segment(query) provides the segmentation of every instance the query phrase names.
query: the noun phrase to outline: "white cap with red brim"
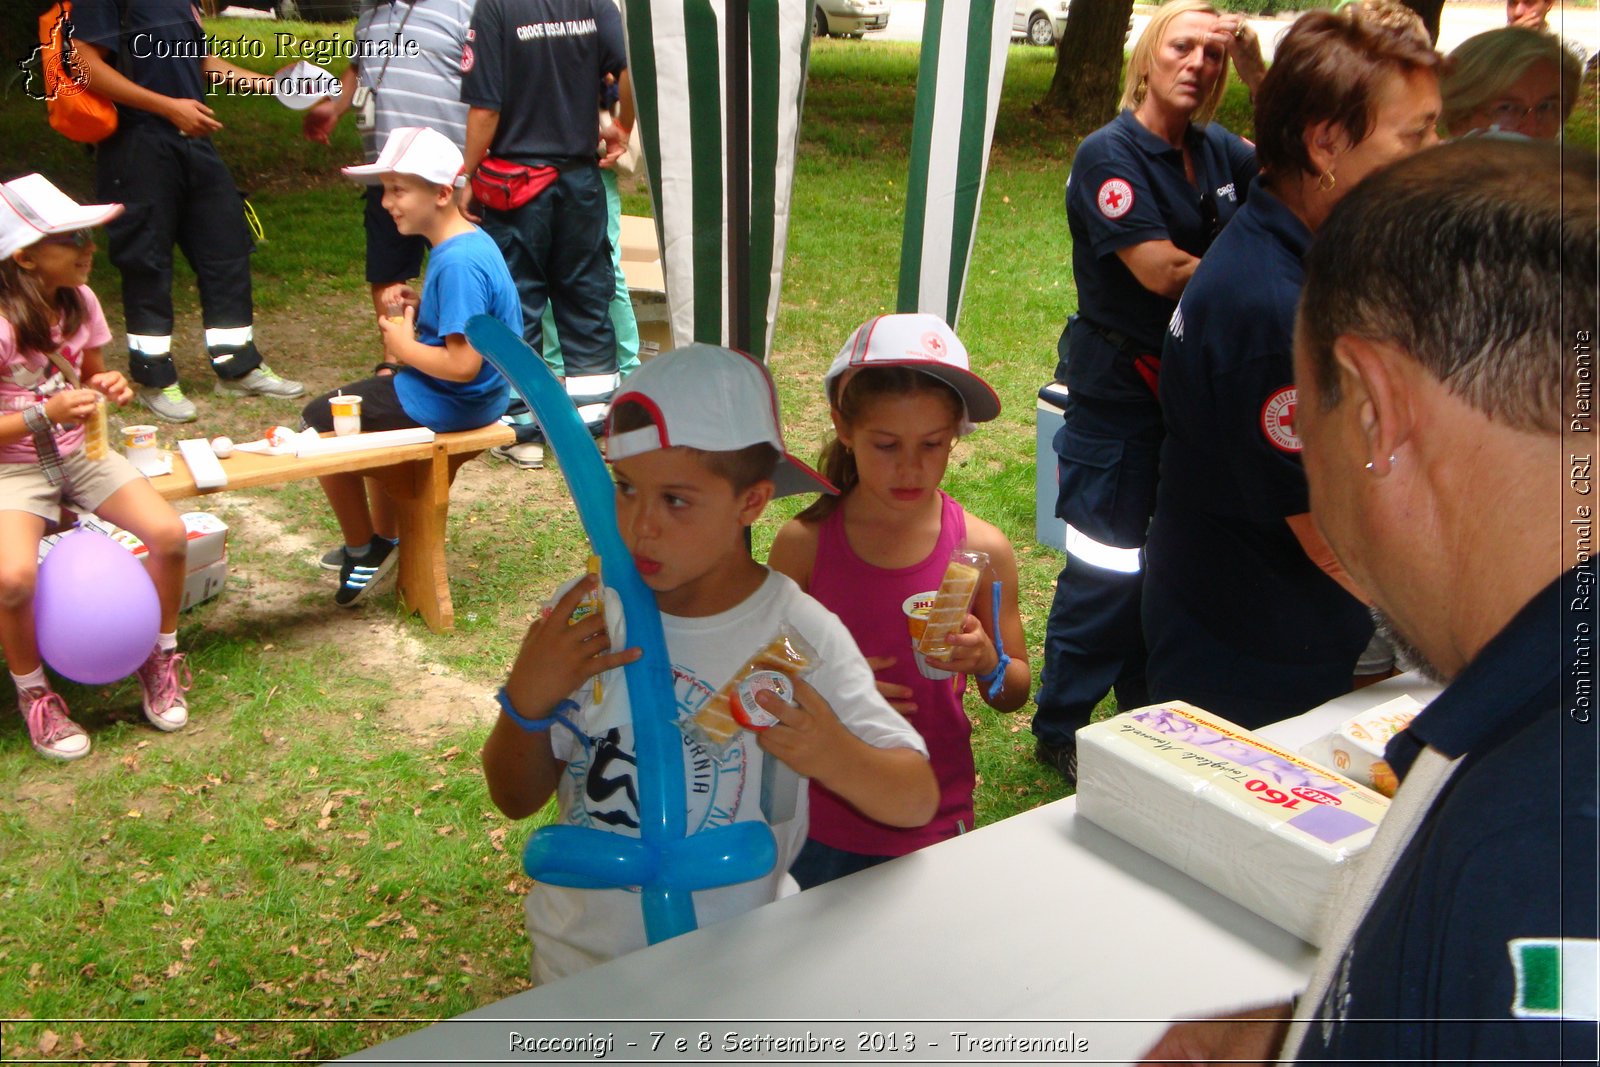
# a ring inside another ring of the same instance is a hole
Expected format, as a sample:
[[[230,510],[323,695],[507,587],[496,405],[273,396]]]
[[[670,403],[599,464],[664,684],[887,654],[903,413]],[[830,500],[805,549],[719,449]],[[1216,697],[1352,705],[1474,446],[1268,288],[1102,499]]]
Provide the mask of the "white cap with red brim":
[[[836,493],[836,487],[788,452],[783,442],[776,388],[768,370],[755,359],[732,350],[704,344],[693,344],[654,356],[630,376],[613,399],[606,441],[607,459],[614,462],[661,448],[687,447],[710,452],[730,452],[766,442],[779,451],[780,459],[774,475],[775,496],[805,493]],[[629,405],[638,405],[649,415],[650,425],[618,433],[611,429],[618,411]]]

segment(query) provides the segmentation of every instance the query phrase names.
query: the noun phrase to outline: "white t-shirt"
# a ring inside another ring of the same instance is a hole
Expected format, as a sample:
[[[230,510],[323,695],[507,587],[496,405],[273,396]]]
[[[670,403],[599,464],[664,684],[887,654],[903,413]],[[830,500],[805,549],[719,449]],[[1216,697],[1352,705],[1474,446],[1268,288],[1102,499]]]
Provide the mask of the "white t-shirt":
[[[848,730],[874,747],[927,750],[918,733],[878,693],[872,671],[840,620],[785,576],[772,571],[757,592],[729,611],[700,619],[662,615],[679,716],[692,715],[787,623],[818,651],[822,664],[807,677]],[[602,676],[603,701],[593,705],[588,685],[572,696],[582,707],[574,720],[591,741],[588,749],[569,731],[557,725],[550,736],[555,757],[567,763],[557,789],[560,823],[639,836],[633,733],[624,671],[617,669]],[[625,889],[577,890],[537,883],[525,900],[526,924],[534,945],[533,977],[541,984],[646,946],[640,894]],[[689,833],[733,822],[765,821],[761,801],[764,754],[749,731],[743,731],[718,755],[692,739],[683,746]],[[781,881],[806,839],[808,821],[806,780],[789,774],[795,815],[772,827],[777,843],[777,862],[768,874],[752,881],[693,893],[697,922],[701,927],[736,916],[777,898]]]

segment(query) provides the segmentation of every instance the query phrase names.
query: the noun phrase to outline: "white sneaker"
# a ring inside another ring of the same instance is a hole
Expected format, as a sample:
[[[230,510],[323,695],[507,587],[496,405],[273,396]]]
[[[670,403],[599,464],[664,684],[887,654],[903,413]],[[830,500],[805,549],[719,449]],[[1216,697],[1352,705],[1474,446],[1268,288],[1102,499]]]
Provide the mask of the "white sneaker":
[[[194,404],[186,398],[179,384],[174,384],[166,387],[139,387],[137,391],[137,399],[140,405],[152,412],[156,417],[168,422],[183,423],[194,421],[197,417],[197,410]]]

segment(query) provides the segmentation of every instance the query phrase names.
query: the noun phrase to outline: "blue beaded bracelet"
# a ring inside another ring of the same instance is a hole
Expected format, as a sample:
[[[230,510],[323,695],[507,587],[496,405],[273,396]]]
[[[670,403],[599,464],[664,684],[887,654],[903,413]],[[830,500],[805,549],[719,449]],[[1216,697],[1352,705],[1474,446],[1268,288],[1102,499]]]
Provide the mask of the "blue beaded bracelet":
[[[1010,657],[1005,653],[1000,627],[1001,582],[995,580],[992,584],[992,617],[995,628],[994,642],[998,658],[996,666],[989,672],[976,676],[976,680],[985,688],[988,699],[995,700],[1003,690],[1005,672],[1011,661]]]
[[[581,737],[581,733],[573,722],[563,713],[576,713],[580,707],[569,698],[558,703],[548,716],[540,719],[530,719],[523,716],[514,707],[504,685],[495,694],[495,698],[500,707],[513,722],[523,730],[532,733],[549,731],[555,725],[559,723]]]

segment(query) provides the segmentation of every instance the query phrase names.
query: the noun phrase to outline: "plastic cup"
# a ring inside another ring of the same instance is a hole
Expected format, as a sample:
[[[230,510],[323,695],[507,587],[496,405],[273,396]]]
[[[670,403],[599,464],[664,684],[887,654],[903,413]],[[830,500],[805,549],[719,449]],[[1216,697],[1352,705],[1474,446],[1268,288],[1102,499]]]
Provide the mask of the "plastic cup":
[[[152,464],[157,460],[157,427],[153,425],[134,425],[122,427],[125,458],[136,467]]]
[[[335,436],[355,435],[361,433],[361,407],[362,397],[358,395],[337,394],[329,398],[333,421]]]
[[[934,680],[946,679],[952,677],[952,673],[938,669],[929,665],[925,656],[917,647],[921,641],[928,622],[928,614],[936,599],[936,591],[932,590],[906,598],[902,605],[907,622],[909,636],[917,669],[922,676]]]

